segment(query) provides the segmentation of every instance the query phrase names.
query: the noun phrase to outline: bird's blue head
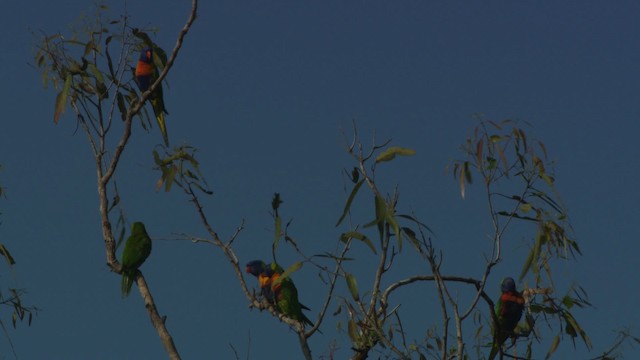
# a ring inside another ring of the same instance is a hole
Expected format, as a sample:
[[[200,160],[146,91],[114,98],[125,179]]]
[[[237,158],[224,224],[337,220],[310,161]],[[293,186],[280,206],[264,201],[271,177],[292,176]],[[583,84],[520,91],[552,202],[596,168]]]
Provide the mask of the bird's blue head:
[[[266,269],[266,265],[263,261],[259,260],[253,260],[246,264],[246,272],[251,274],[257,277],[259,274],[263,273]]]
[[[152,62],[153,54],[152,49],[149,47],[142,49],[139,59],[139,60],[144,62],[148,63]]]
[[[504,278],[501,284],[501,290],[503,293],[510,292],[515,292],[516,290],[515,282],[513,278],[509,277],[505,278]]]

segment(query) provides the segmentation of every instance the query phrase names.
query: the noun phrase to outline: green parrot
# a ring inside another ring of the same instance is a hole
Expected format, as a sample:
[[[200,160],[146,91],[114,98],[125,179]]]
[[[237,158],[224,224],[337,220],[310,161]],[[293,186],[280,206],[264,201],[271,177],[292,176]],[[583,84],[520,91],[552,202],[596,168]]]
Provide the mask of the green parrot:
[[[138,269],[144,262],[150,254],[152,246],[152,242],[142,222],[133,222],[131,234],[126,243],[123,251],[121,263],[122,267],[122,281],[121,285],[122,295],[123,298],[127,297],[130,293],[134,278]]]
[[[313,326],[313,322],[302,313],[302,309],[309,309],[299,302],[297,289],[290,277],[288,277],[276,283],[276,281],[285,270],[276,263],[272,263],[268,270],[271,280],[271,288],[275,298],[276,304],[280,312],[293,319],[308,325]]]

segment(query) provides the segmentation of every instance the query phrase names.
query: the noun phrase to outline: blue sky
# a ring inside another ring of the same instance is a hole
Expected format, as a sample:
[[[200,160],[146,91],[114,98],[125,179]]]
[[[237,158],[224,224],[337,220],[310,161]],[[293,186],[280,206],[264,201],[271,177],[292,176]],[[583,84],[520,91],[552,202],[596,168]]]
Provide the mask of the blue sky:
[[[282,216],[294,219],[292,232],[309,253],[331,250],[341,230],[334,228],[345,198],[341,169],[354,165],[344,150],[343,133],[355,118],[364,140],[393,138],[393,144],[416,149],[417,155],[395,161],[384,168],[383,184],[388,192],[399,183],[403,209],[415,211],[438,235],[438,245],[445,251],[445,269],[454,275],[479,276],[489,223],[479,186],[472,187],[463,201],[445,166],[460,155],[458,148],[475,124],[472,114],[481,113],[489,119],[521,119],[533,124],[529,132],[545,142],[555,162],[557,184],[585,256],[555,269],[560,286],[578,282],[587,290],[594,307],[576,314],[592,339],[596,350],[590,354],[577,342],[578,358],[591,358],[612,343],[615,329],[628,328],[637,333],[640,313],[637,309],[637,230],[640,164],[637,146],[640,82],[640,31],[638,2],[537,2],[351,1],[301,2],[220,1],[203,2],[165,89],[169,133],[173,144],[189,143],[199,148],[200,165],[216,195],[205,202],[211,220],[222,237],[229,238],[244,218],[246,227],[236,242],[241,261],[269,257],[272,223],[269,213],[272,193],[280,191],[284,200]],[[69,113],[55,126],[52,120],[55,91],[42,89],[40,74],[33,66],[34,32],[65,33],[81,13],[93,10],[87,1],[8,1],[3,6],[0,43],[0,93],[5,108],[0,137],[0,182],[8,196],[0,201],[0,241],[9,247],[18,262],[12,273],[3,268],[2,285],[28,288],[26,301],[42,308],[31,327],[22,324],[10,333],[20,359],[157,359],[165,355],[135,289],[127,300],[120,299],[119,278],[107,269],[99,222],[94,165],[86,139]],[[148,134],[136,126],[117,179],[128,219],[144,221],[154,241],[153,253],[142,269],[183,358],[232,358],[231,343],[243,358],[278,359],[281,352],[299,358],[295,334],[268,314],[250,311],[227,262],[217,249],[201,244],[168,240],[177,232],[205,236],[191,205],[179,192],[156,193],[151,151],[161,138],[155,130]],[[133,25],[159,27],[156,43],[170,50],[189,10],[187,0],[127,4]],[[432,287],[405,294],[408,304],[418,304],[411,316],[412,339],[421,339],[426,329],[440,322]],[[325,353],[333,339],[338,339],[338,359],[349,355],[347,336],[334,331],[338,318],[329,317],[311,343],[315,356]],[[317,311],[324,290],[311,266],[294,275],[303,302]],[[499,278],[520,271],[521,258],[499,264],[490,283],[497,295]],[[399,273],[410,274],[427,271],[408,253],[406,262],[397,263]],[[366,274],[373,257],[363,249],[354,273]],[[508,251],[521,257],[524,236],[516,233]],[[562,345],[558,358],[566,358],[574,350],[569,341]],[[639,357],[638,348],[625,348],[627,358]],[[115,0],[110,7],[117,12],[124,4]],[[3,339],[2,354],[10,359]]]

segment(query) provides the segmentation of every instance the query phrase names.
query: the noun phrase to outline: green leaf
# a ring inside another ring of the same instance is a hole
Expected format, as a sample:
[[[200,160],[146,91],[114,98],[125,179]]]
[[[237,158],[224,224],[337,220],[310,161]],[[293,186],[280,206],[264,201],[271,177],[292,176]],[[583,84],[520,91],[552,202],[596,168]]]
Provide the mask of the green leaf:
[[[510,176],[508,174],[509,167],[508,162],[504,153],[503,148],[498,145],[496,147],[498,151],[499,156],[503,164],[504,169],[506,177]]]
[[[93,75],[96,81],[95,82],[96,88],[98,92],[98,96],[103,99],[108,97],[107,88],[105,84],[104,78],[101,72],[95,65],[95,64],[90,63],[88,66],[89,70]]]
[[[483,139],[481,139],[477,142],[476,149],[476,160],[479,167],[481,167],[483,166],[482,159],[484,147],[484,143]]]
[[[571,309],[576,303],[575,303],[574,299],[569,296],[564,296],[561,302],[567,309]]]
[[[355,345],[359,340],[358,329],[358,328],[353,319],[350,319],[348,323],[348,333],[351,340]]]
[[[346,282],[352,297],[355,301],[359,301],[359,295],[356,278],[351,274],[346,272],[345,276]]]
[[[370,239],[368,238],[363,234],[356,231],[352,231],[341,234],[340,239],[343,243],[345,243],[351,238],[359,240],[363,242],[372,250],[374,254],[377,254],[376,250],[372,243]]]
[[[552,342],[552,343],[545,358],[545,359],[549,359],[551,356],[556,350],[559,344],[560,340],[560,336],[558,335],[556,335]]]
[[[360,173],[358,168],[357,167],[353,167],[351,174],[351,180],[353,183],[357,183],[359,178]]]
[[[282,223],[280,216],[276,216],[275,220],[275,224],[274,241],[273,246],[274,252],[276,248],[277,250],[279,240],[281,236],[281,232],[282,226],[281,221]]]
[[[532,209],[532,205],[529,203],[524,203],[519,206],[520,211],[524,212],[524,213],[528,212]]]
[[[540,233],[536,237],[536,241],[533,247],[529,252],[526,258],[522,267],[522,272],[520,273],[520,277],[519,281],[522,281],[529,271],[529,270],[533,270],[534,266],[534,262],[538,260],[538,256],[540,255],[540,247],[542,244]]]
[[[118,109],[120,113],[122,121],[124,122],[126,120],[126,116],[127,110],[125,103],[124,96],[121,92],[117,92],[116,96]]]
[[[575,329],[571,324],[572,323],[567,322],[565,325],[565,332],[573,338],[577,337],[577,333]]]
[[[153,48],[153,43],[150,38],[145,32],[139,31],[139,29],[135,28],[132,30],[132,34],[142,40],[144,44],[144,47],[149,47]]]
[[[417,239],[416,234],[411,228],[405,227],[401,228],[403,232],[411,242],[413,244],[415,248],[419,250],[421,249],[421,245],[419,240]]]
[[[468,162],[465,162],[463,166],[461,167],[460,168],[459,181],[461,197],[464,199],[465,197],[465,178],[467,177],[466,172],[467,169],[468,171]]]
[[[548,186],[552,187],[555,181],[553,177],[546,174],[541,174],[540,176],[548,185]]]
[[[360,181],[354,186],[354,187],[349,196],[346,203],[342,214],[335,226],[339,226],[349,212],[351,204],[360,188],[365,181],[364,179]]]
[[[376,209],[376,216],[377,226],[379,233],[380,240],[382,239],[384,234],[384,221],[387,212],[386,203],[383,198],[376,194],[374,202]]]
[[[303,266],[303,262],[297,262],[287,268],[273,283],[273,285],[277,285],[285,279],[290,278],[291,274],[297,271]]]
[[[497,160],[494,158],[490,156],[487,156],[486,158],[487,164],[488,162],[487,170],[492,170],[496,168],[497,166]]]
[[[14,259],[11,255],[6,247],[2,244],[0,244],[0,255],[4,256],[6,259],[9,265],[13,265],[15,264],[15,260]]]
[[[402,236],[401,234],[399,225],[394,215],[389,211],[387,211],[386,216],[386,220],[393,230],[394,233],[397,238],[399,251],[403,250],[402,249]]]
[[[72,76],[69,74],[67,74],[63,88],[57,96],[56,99],[54,115],[54,123],[57,124],[61,115],[65,110],[67,100],[72,81]]]
[[[419,226],[425,228],[429,233],[434,234],[434,232],[425,224],[419,221],[412,216],[404,214],[399,214],[396,216],[407,219],[413,222]]]
[[[590,350],[593,346],[589,338],[586,333],[579,325],[575,319],[572,314],[567,311],[563,311],[563,316],[566,322],[566,326],[565,330],[566,330],[568,334],[575,338],[576,332],[579,333],[585,344]]]
[[[465,177],[465,180],[470,184],[472,184],[472,178],[469,161],[465,161],[463,168],[463,172]]]
[[[500,142],[503,138],[502,136],[493,134],[495,135],[493,135],[490,136],[490,141],[495,144],[496,143]]]
[[[109,71],[109,73],[112,79],[116,79],[116,75],[113,68],[113,63],[111,57],[109,53],[109,45],[113,38],[113,36],[108,36],[105,41],[105,55],[107,59],[107,63]]]
[[[406,156],[410,156],[416,154],[415,150],[406,148],[398,147],[391,147],[386,150],[378,155],[376,159],[376,163],[385,162],[393,160],[397,155]]]
[[[274,196],[272,200],[272,209],[277,213],[279,207],[283,202],[280,197],[280,194],[278,193],[274,193]]]
[[[179,170],[177,166],[173,165],[169,167],[168,168],[166,174],[164,171],[165,192],[169,192],[173,183],[174,183],[176,175],[177,174]]]

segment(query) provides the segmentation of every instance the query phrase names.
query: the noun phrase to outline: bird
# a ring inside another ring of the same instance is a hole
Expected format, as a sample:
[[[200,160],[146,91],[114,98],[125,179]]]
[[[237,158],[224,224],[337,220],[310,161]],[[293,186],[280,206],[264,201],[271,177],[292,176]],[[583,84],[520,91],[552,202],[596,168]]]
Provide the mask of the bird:
[[[142,222],[133,222],[132,227],[131,234],[127,240],[123,251],[121,263],[122,267],[122,278],[121,289],[123,298],[127,297],[130,293],[134,278],[139,267],[143,264],[150,254],[152,246],[151,240]]]
[[[259,285],[261,289],[261,293],[265,299],[267,299],[270,303],[275,304],[275,299],[272,291],[271,290],[271,277],[273,273],[270,268],[264,261],[260,260],[253,260],[246,264],[246,272],[255,276],[258,278]]]
[[[289,276],[277,282],[284,270],[281,266],[276,263],[267,264],[261,260],[254,260],[246,264],[246,272],[251,274],[257,277],[261,288],[261,293],[270,303],[274,304],[279,312],[290,318],[301,322],[308,325],[313,326],[313,323],[302,313],[302,309],[311,310],[299,302],[297,289]]]
[[[147,47],[142,50],[135,69],[135,74],[138,86],[142,92],[146,92],[150,87],[153,82],[159,75],[158,71],[154,64],[153,57],[153,50],[151,47]],[[165,114],[168,114],[164,106],[163,94],[162,89],[162,85],[158,84],[149,98],[153,109],[154,114],[166,145],[169,145],[165,119]]]
[[[521,293],[516,290],[514,278],[508,277],[503,279],[501,286],[501,295],[496,304],[495,311],[498,323],[494,327],[494,338],[491,352],[488,359],[493,360],[499,352],[506,339],[515,335],[514,330],[521,318],[524,307],[524,299]]]
[[[284,270],[278,264],[272,263],[267,271],[271,279],[271,290],[275,298],[276,304],[280,312],[293,319],[308,325],[313,326],[313,322],[302,313],[302,309],[309,309],[299,302],[297,289],[291,278],[287,277],[277,282]]]

